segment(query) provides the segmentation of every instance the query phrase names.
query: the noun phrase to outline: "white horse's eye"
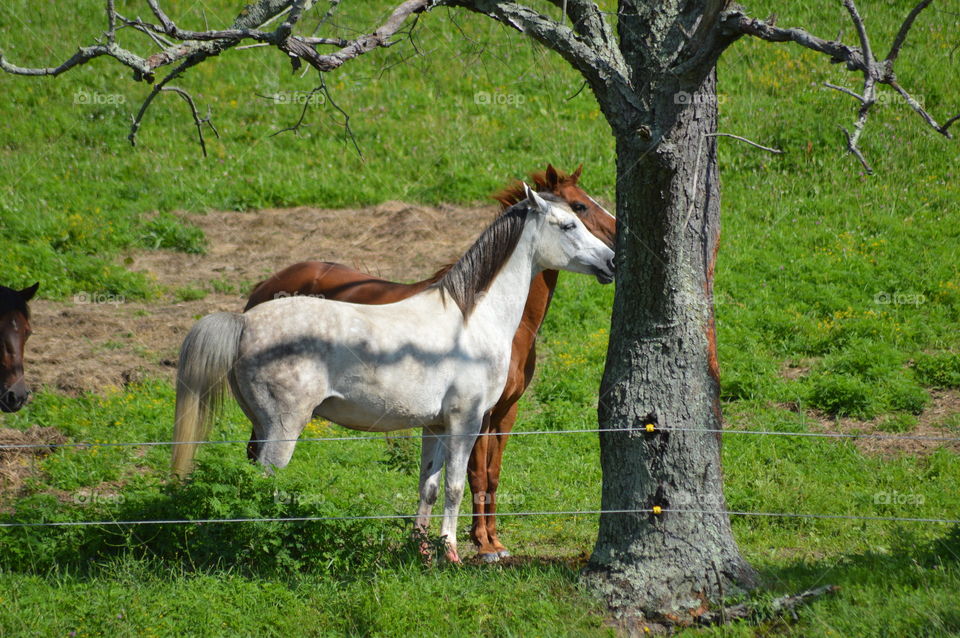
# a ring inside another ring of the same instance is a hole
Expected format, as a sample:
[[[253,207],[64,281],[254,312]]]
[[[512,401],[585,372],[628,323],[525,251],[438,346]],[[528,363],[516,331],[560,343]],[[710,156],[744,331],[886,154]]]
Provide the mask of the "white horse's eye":
[[[561,226],[561,230],[566,231],[570,231],[575,229],[577,225],[573,222],[569,222]]]

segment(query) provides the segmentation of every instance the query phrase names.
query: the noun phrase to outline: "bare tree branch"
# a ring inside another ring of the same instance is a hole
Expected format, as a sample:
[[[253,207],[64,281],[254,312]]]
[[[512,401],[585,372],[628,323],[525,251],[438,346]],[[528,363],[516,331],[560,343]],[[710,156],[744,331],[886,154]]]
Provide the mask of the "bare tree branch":
[[[302,39],[294,38],[287,40],[288,52],[297,55],[322,72],[333,70],[349,60],[380,47],[387,47],[393,44],[390,40],[400,29],[409,16],[419,13],[429,8],[434,2],[430,0],[406,0],[397,7],[386,21],[373,33],[361,36],[344,46],[337,52],[325,55],[321,55]]]
[[[615,92],[622,102],[638,109],[643,108],[631,84],[630,75],[627,64],[608,27],[598,34],[592,34],[586,28],[580,33],[549,18],[530,8],[509,0],[439,0],[440,4],[459,7],[488,16],[520,32],[528,35],[559,54],[587,79],[602,105],[613,103],[606,97]]]
[[[145,99],[140,108],[136,116],[132,119],[131,129],[128,138],[132,146],[136,146],[136,137],[143,119],[148,109],[157,95],[164,90],[165,85],[170,81],[178,77],[189,68],[201,62],[204,58],[189,58],[172,71],[159,82],[152,87],[151,91]],[[201,145],[205,155],[205,147],[202,143]]]
[[[841,43],[839,34],[836,40],[827,41],[798,28],[778,28],[770,21],[765,22],[748,16],[738,7],[725,11],[721,18],[721,28],[728,34],[750,35],[770,42],[793,42],[809,49],[828,55],[833,63],[844,63],[849,70],[859,72],[863,75],[863,88],[860,93],[826,82],[827,87],[843,92],[857,99],[860,104],[852,134],[848,129],[841,127],[846,136],[847,148],[860,162],[868,174],[873,172],[859,148],[859,143],[870,111],[877,101],[875,88],[879,84],[886,84],[899,93],[913,110],[918,113],[931,128],[948,138],[952,138],[949,128],[959,117],[953,117],[942,126],[898,83],[894,69],[894,63],[917,17],[933,0],[923,0],[914,6],[901,25],[886,58],[878,61],[874,56],[865,25],[853,0],[843,0],[843,4],[849,15],[859,38],[860,48],[852,47]]]
[[[302,37],[293,34],[293,30],[313,0],[263,0],[247,5],[229,29],[196,31],[182,29],[165,13],[158,0],[146,0],[158,24],[146,22],[140,18],[128,19],[117,13],[114,0],[106,0],[107,26],[107,43],[80,48],[73,56],[58,66],[34,68],[18,66],[7,61],[0,51],[0,70],[13,74],[32,76],[55,76],[102,56],[112,57],[134,70],[135,79],[153,83],[158,68],[170,64],[179,63],[147,96],[133,120],[128,137],[133,145],[146,112],[159,92],[167,90],[166,83],[181,75],[187,69],[248,40],[278,48],[290,56],[296,69],[301,58],[320,71],[329,71],[367,52],[393,44],[391,39],[400,29],[409,16],[425,10],[434,4],[436,0],[406,0],[398,6],[384,24],[372,33],[350,40],[336,38]],[[162,50],[147,57],[142,57],[117,45],[115,40],[118,24],[148,35]],[[200,119],[191,96],[182,89],[176,89],[177,93],[189,103],[199,132],[202,123],[211,123]],[[283,15],[283,22],[274,31],[263,31],[262,27]],[[334,53],[323,55],[314,48],[323,45],[340,47]],[[340,0],[331,0],[331,7],[323,19],[328,19]],[[348,135],[352,138],[348,116],[344,113]],[[206,155],[205,145],[201,132],[200,145]]]
[[[107,40],[109,44],[115,44],[116,28],[116,24],[117,16],[115,11],[114,0],[107,0],[107,5],[106,9],[108,26],[106,33]]]
[[[605,48],[618,50],[618,44],[611,28],[597,5],[589,0],[548,0],[566,13],[571,20],[571,28],[578,34],[593,41],[598,44],[602,44]]]
[[[931,0],[924,0],[916,5],[904,21],[895,37],[889,53],[885,59],[891,66],[898,56],[901,48],[905,41],[909,31],[918,15],[933,1]]]
[[[186,101],[190,108],[195,124],[200,144],[204,157],[207,157],[206,147],[203,132],[203,124],[207,124],[213,131],[215,135],[219,138],[219,133],[212,123],[209,110],[206,118],[200,118],[194,101],[191,95],[186,91],[177,87],[163,86],[160,91],[169,91],[177,93]]]
[[[137,79],[146,79],[152,81],[153,74],[149,63],[142,58],[114,44],[99,44],[86,47],[80,47],[76,53],[57,67],[21,67],[8,62],[0,51],[0,69],[11,74],[30,76],[57,76],[77,66],[85,64],[91,60],[103,56],[113,57],[123,64],[133,69],[137,75]]]
[[[842,92],[851,96],[855,98],[860,102],[864,102],[864,98],[859,94],[852,90],[845,87],[839,86],[828,82],[824,82],[824,86]]]

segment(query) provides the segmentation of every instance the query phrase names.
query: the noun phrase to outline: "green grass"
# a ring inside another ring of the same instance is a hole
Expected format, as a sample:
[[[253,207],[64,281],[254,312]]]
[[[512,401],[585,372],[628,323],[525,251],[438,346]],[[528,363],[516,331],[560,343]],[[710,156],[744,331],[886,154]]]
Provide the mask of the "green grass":
[[[420,19],[417,56],[408,42],[371,54],[328,76],[333,97],[347,111],[365,159],[356,156],[331,105],[312,106],[301,134],[268,135],[297,118],[297,108],[256,97],[312,89],[315,81],[292,74],[281,56],[262,50],[226,53],[178,81],[211,110],[222,137],[207,140],[211,157],[201,159],[184,106],[174,95],[158,99],[134,149],[125,141],[130,114],[148,90],[103,60],[52,81],[0,76],[0,245],[5,284],[22,286],[41,279],[41,295],[56,299],[80,293],[149,299],[159,292],[140,275],[123,269],[123,254],[141,248],[204,252],[203,234],[176,221],[171,212],[297,205],[352,206],[397,199],[426,203],[479,201],[502,183],[550,161],[566,169],[585,163],[584,184],[592,194],[612,202],[615,191],[612,138],[588,90],[569,100],[581,83],[562,60],[482,17],[439,10]],[[770,156],[727,139],[719,140],[724,212],[716,295],[724,406],[730,428],[799,432],[812,430],[812,417],[785,409],[789,405],[864,418],[877,417],[882,432],[910,432],[932,391],[960,387],[957,164],[960,146],[929,131],[903,103],[888,100],[871,115],[862,145],[877,174],[867,179],[844,149],[842,131],[856,116],[852,98],[819,87],[825,81],[855,86],[844,70],[800,49],[743,40],[720,63],[721,130],[787,149],[786,156]],[[596,537],[596,517],[502,518],[503,536],[515,554],[536,558],[511,567],[426,568],[412,554],[405,526],[389,523],[0,529],[0,632],[53,635],[294,634],[605,635],[600,608],[577,587],[577,570]],[[163,483],[168,451],[164,447],[64,449],[44,459],[8,518],[34,520],[318,514],[411,513],[415,502],[417,444],[376,441],[301,444],[289,469],[269,479],[245,465],[242,444],[207,445],[196,481],[177,489]],[[943,636],[960,634],[955,598],[960,585],[960,547],[956,526],[816,519],[733,517],[734,531],[744,553],[763,575],[771,596],[832,582],[841,592],[804,609],[791,625],[689,631],[686,635]],[[728,434],[723,445],[727,502],[733,510],[958,518],[960,462],[950,451],[888,459],[864,455],[849,441]],[[595,428],[596,391],[604,361],[612,288],[565,274],[542,333],[539,378],[521,406],[520,430]],[[508,510],[596,509],[601,474],[595,435],[520,436],[509,445],[499,495]],[[99,395],[71,398],[43,392],[25,412],[0,417],[5,427],[56,426],[76,441],[159,441],[169,438],[174,396],[168,384],[152,381]],[[17,0],[0,6],[0,47],[17,64],[51,64],[102,30],[101,4],[29,3]],[[936,3],[919,20],[898,64],[898,76],[941,121],[958,109],[951,58],[959,19]],[[778,11],[780,26],[802,24],[827,38],[848,25],[839,4],[761,2],[749,6],[755,16]],[[858,2],[880,52],[907,10],[895,3]],[[340,32],[372,26],[382,14],[384,3],[344,3]],[[244,439],[250,425],[231,406],[213,438]],[[200,5],[170,1],[163,5],[185,28],[203,26]],[[224,0],[203,4],[212,26],[227,23],[235,7]],[[514,98],[509,106],[478,103],[479,91]],[[956,413],[940,419],[945,433],[960,431]],[[213,291],[236,291],[239,282],[218,280]],[[799,378],[780,374],[787,364],[807,369]],[[203,290],[181,289],[173,296],[194,299]]]

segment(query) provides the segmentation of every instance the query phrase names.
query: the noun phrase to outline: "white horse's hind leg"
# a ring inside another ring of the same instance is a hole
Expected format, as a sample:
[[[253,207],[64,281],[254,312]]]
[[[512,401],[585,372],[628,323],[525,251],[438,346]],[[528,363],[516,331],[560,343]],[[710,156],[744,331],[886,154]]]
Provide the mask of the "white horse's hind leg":
[[[259,453],[258,462],[265,467],[278,469],[286,467],[293,455],[297,440],[312,416],[312,410],[302,410],[277,413],[268,418],[263,428],[262,441],[259,445]]]
[[[236,401],[252,424],[252,429],[251,438],[247,446],[247,456],[250,461],[255,462],[259,461],[260,447],[260,443],[263,438],[263,434],[262,429],[259,425],[256,412],[250,407],[238,385],[234,371],[231,371],[228,377],[230,386]]]
[[[463,495],[469,458],[481,426],[483,414],[480,414],[464,422],[448,427],[448,433],[453,434],[446,440],[446,457],[444,514],[441,529],[441,536],[445,539],[447,547],[446,558],[452,562],[457,563],[461,562],[457,549],[457,520]]]
[[[312,416],[313,406],[302,401],[298,402],[287,397],[286,401],[280,400],[286,395],[277,387],[269,387],[263,383],[244,383],[241,375],[231,379],[236,397],[247,417],[253,422],[253,437],[260,442],[247,447],[255,453],[257,462],[269,469],[286,467],[292,457],[297,440]]]
[[[439,493],[440,473],[444,463],[446,438],[442,436],[443,432],[437,429],[424,426],[422,436],[421,465],[419,483],[419,491],[420,499],[416,521],[416,529],[426,535],[430,527],[430,515]]]

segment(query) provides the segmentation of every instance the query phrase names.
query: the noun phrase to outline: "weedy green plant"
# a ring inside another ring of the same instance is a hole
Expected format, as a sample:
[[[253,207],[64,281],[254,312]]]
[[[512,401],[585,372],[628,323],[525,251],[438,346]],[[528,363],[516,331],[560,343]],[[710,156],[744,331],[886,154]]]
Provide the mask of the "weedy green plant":
[[[808,400],[811,405],[831,414],[871,418],[884,412],[901,411],[917,414],[929,403],[929,396],[916,379],[912,370],[905,365],[906,355],[894,347],[882,342],[855,341],[842,349],[823,357],[805,381],[809,386]]]
[[[410,475],[415,475],[419,472],[420,456],[420,447],[417,440],[417,434],[412,430],[403,430],[393,433],[389,433],[384,437],[385,445],[383,464],[390,469]]]
[[[321,518],[328,520],[286,522],[274,521],[217,524],[203,523],[156,525],[105,524],[101,526],[67,527],[18,527],[2,529],[0,536],[0,568],[43,573],[53,569],[81,570],[124,555],[179,565],[184,569],[224,569],[240,573],[284,575],[305,570],[318,570],[330,577],[348,579],[401,562],[417,561],[420,546],[413,540],[401,540],[410,534],[405,522],[356,520],[370,513],[364,503],[339,503],[334,499],[317,498],[311,486],[288,481],[283,483],[242,459],[218,458],[216,464],[200,464],[188,481],[147,489],[126,489],[113,495],[95,491],[85,498],[64,503],[45,493],[20,500],[4,520],[25,523],[90,520],[119,521],[166,520]]]
[[[206,237],[201,229],[189,224],[169,213],[159,213],[148,220],[143,226],[140,237],[140,241],[145,247],[153,249],[169,249],[191,254],[205,254],[207,247]]]
[[[941,388],[960,388],[960,353],[948,352],[940,352],[938,353],[922,353],[916,356],[913,362],[913,368],[918,378],[924,385]]]
[[[208,292],[201,288],[186,286],[178,288],[173,291],[174,297],[179,301],[191,301],[203,299],[207,296]]]

